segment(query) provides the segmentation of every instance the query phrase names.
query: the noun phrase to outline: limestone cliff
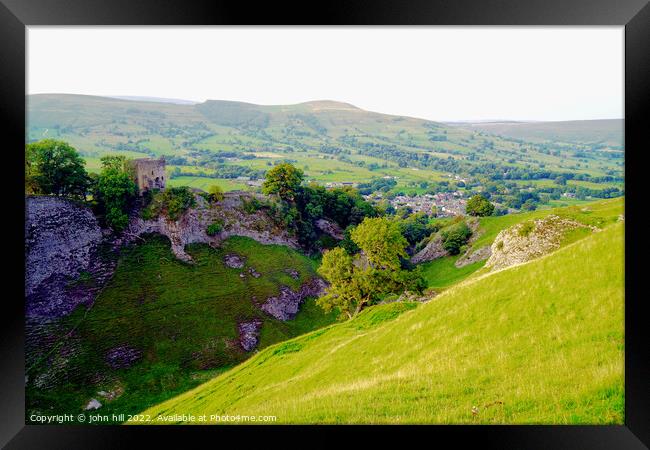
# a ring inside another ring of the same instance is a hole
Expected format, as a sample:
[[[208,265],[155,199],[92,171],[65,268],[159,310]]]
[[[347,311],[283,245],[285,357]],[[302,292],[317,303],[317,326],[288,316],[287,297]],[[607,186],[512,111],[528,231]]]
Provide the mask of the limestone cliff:
[[[45,196],[26,197],[25,243],[26,267],[25,293],[26,297],[26,315],[30,318],[52,319],[67,315],[80,304],[90,304],[98,291],[112,275],[116,258],[122,246],[137,241],[139,236],[146,233],[159,233],[169,238],[175,255],[181,260],[192,261],[184,249],[187,244],[204,243],[216,246],[228,237],[236,235],[249,237],[265,244],[279,244],[298,249],[299,245],[296,238],[277,226],[265,210],[246,212],[243,207],[243,201],[252,199],[255,194],[233,192],[226,194],[223,200],[214,205],[196,194],[196,206],[188,210],[175,222],[162,215],[152,220],[143,220],[137,211],[133,212],[127,229],[119,235],[103,230],[91,210],[82,204],[67,199]],[[222,232],[210,237],[206,231],[208,226],[217,221],[223,224]]]
[[[79,304],[91,302],[97,287],[101,286],[112,271],[111,261],[101,257],[105,236],[95,217],[89,208],[71,201],[55,197],[27,197],[26,203],[25,239],[26,273],[25,285],[26,307],[26,316],[34,318],[38,317],[53,318],[60,317],[69,313]],[[86,284],[85,288],[81,288],[81,284]]]
[[[195,196],[196,206],[187,210],[177,221],[172,221],[162,214],[155,219],[145,220],[134,214],[121,239],[122,243],[132,242],[139,236],[146,233],[158,233],[164,235],[170,239],[173,253],[180,259],[190,262],[191,258],[184,250],[185,246],[192,243],[204,243],[216,246],[221,242],[231,236],[235,235],[249,237],[264,244],[276,244],[285,245],[295,249],[300,248],[297,239],[282,228],[278,227],[265,211],[260,210],[249,213],[243,209],[244,201],[250,201],[256,194],[240,192],[225,193],[225,199],[216,203],[210,203],[199,195]],[[216,222],[223,223],[223,230],[214,236],[209,236],[206,231],[209,225]]]
[[[486,263],[485,267],[495,270],[502,269],[529,261],[549,253],[559,248],[566,233],[577,228],[588,228],[595,232],[599,230],[594,227],[585,225],[577,221],[560,217],[556,215],[551,215],[542,219],[533,220],[520,223],[502,231],[497,235],[491,248],[491,255]]]

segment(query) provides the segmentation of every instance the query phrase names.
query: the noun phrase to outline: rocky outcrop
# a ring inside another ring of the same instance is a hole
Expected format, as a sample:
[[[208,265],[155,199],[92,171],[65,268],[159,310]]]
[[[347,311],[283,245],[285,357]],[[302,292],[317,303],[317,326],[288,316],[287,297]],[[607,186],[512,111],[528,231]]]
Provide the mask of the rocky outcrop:
[[[501,269],[526,262],[552,252],[560,247],[561,241],[567,231],[582,227],[597,230],[597,228],[588,226],[573,220],[565,219],[555,215],[551,215],[542,219],[520,223],[500,232],[491,247],[491,255],[485,266],[492,269]]]
[[[232,268],[243,268],[245,263],[245,260],[241,257],[235,254],[229,254],[224,257],[224,263],[227,267]]]
[[[257,345],[259,340],[260,329],[262,325],[262,321],[259,319],[254,319],[254,320],[242,322],[238,323],[239,342],[240,346],[246,351],[250,351],[254,349]]]
[[[112,349],[108,351],[105,357],[107,364],[114,369],[121,369],[130,367],[142,357],[142,352],[139,350],[127,345],[123,345]]]
[[[298,271],[294,269],[285,269],[285,272],[294,279],[296,279],[296,280],[300,278],[300,275]]]
[[[344,233],[338,224],[332,221],[325,219],[318,219],[315,223],[316,227],[321,231],[338,240],[344,239]]]
[[[261,306],[262,310],[279,320],[285,321],[293,319],[297,313],[300,305],[306,298],[319,296],[323,293],[327,285],[324,280],[317,278],[313,279],[302,285],[296,292],[286,286],[281,286],[279,295],[268,298]]]
[[[84,410],[88,411],[89,410],[96,410],[102,407],[102,404],[97,400],[93,398],[93,399],[90,400],[84,408]]]
[[[424,248],[417,253],[411,258],[411,262],[415,264],[431,261],[438,258],[449,255],[448,251],[443,248],[442,243],[442,239],[440,235],[435,235]]]
[[[249,237],[263,244],[274,244],[285,245],[295,249],[300,249],[297,239],[275,223],[264,210],[259,210],[249,214],[243,210],[243,201],[252,199],[256,194],[241,192],[227,192],[223,200],[215,204],[208,202],[200,195],[195,195],[196,206],[189,209],[177,220],[173,221],[162,215],[154,219],[145,220],[135,214],[131,219],[130,223],[124,233],[121,244],[135,241],[139,235],[150,233],[158,233],[164,235],[170,239],[172,250],[176,257],[187,262],[191,262],[191,258],[185,251],[185,246],[191,243],[204,243],[216,246],[227,238],[235,235]],[[206,232],[207,227],[218,221],[224,224],[222,231],[214,236],[209,236]]]
[[[458,268],[460,268],[473,263],[487,259],[491,256],[492,252],[490,245],[479,248],[473,251],[471,249],[462,256],[456,260],[455,265]]]
[[[431,236],[429,241],[425,247],[414,255],[410,260],[413,264],[417,264],[434,260],[446,256],[450,256],[449,252],[445,250],[442,244],[442,238],[439,232],[436,234]],[[468,241],[468,245],[472,243],[481,235],[479,228],[480,224],[478,217],[467,217],[465,222],[471,231],[471,235]],[[480,257],[480,255],[476,255],[475,257]],[[461,262],[464,266],[470,262],[464,264]]]
[[[115,262],[110,259],[102,257],[102,249],[107,241],[91,209],[72,201],[55,197],[26,197],[25,243],[26,271],[25,281],[26,315],[31,318],[57,318],[68,314],[80,304],[88,304],[92,302],[96,293],[112,274]]]

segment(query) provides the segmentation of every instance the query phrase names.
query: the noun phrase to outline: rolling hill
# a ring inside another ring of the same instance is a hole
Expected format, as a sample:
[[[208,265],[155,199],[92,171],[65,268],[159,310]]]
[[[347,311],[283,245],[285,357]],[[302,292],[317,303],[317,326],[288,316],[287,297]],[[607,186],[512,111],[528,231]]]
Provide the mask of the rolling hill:
[[[624,134],[624,119],[604,119],[602,120],[593,120],[550,122],[472,122],[449,124],[464,128],[534,142],[559,142],[571,144],[599,145],[621,148],[624,144],[623,138]]]
[[[623,424],[624,405],[623,224],[619,221],[539,259],[507,269],[475,276],[450,288],[425,304],[391,303],[371,307],[351,321],[330,326],[264,349],[252,358],[200,386],[142,412],[153,424],[195,422],[187,415],[250,416],[275,415],[279,423],[427,423]]]
[[[398,188],[417,187],[423,182],[449,181],[455,175],[469,179],[517,168],[528,173],[545,172],[569,172],[597,176],[622,176],[622,149],[574,142],[533,143],[510,137],[499,137],[479,129],[467,129],[421,119],[370,112],[346,103],[324,100],[291,105],[266,106],[239,102],[211,100],[197,104],[181,104],[64,94],[39,94],[28,96],[27,140],[31,141],[49,137],[68,141],[80,151],[91,171],[99,171],[101,155],[117,153],[130,157],[167,155],[169,173],[177,171],[171,184],[183,183],[195,187],[204,187],[203,172],[214,169],[215,165],[242,168],[256,176],[277,162],[289,161],[304,170],[309,180],[321,182],[363,182],[386,176],[398,177]],[[235,180],[220,178],[220,183],[227,189],[247,188]],[[584,142],[600,141],[598,134]]]

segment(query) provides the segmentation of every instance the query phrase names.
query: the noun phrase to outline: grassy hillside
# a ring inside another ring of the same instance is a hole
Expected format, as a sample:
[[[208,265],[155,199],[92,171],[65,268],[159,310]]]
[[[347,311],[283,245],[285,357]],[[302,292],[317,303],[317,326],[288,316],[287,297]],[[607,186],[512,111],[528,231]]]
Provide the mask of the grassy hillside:
[[[366,111],[342,102],[318,101],[292,105],[263,106],[239,102],[209,101],[196,105],[126,100],[89,96],[54,94],[40,94],[28,96],[28,140],[51,138],[64,139],[77,148],[88,162],[88,169],[99,170],[99,157],[116,152],[129,157],[168,155],[185,161],[169,161],[169,174],[176,168],[198,180],[196,186],[208,179],[195,176],[198,164],[214,157],[227,166],[239,166],[258,171],[266,169],[279,161],[289,160],[305,171],[308,179],[322,182],[366,182],[375,177],[394,176],[399,180],[396,189],[418,189],[421,182],[453,181],[452,173],[468,177],[472,169],[480,166],[488,170],[496,164],[528,170],[565,171],[601,176],[609,174],[622,176],[622,151],[605,148],[584,148],[571,144],[540,148],[534,144],[425,120]],[[230,189],[241,188],[229,181],[225,186]],[[576,150],[585,150],[588,154],[577,155]],[[216,154],[231,153],[223,159]]]
[[[100,294],[91,308],[80,307],[61,323],[43,328],[42,333],[54,341],[53,350],[46,354],[34,350],[28,362],[27,411],[48,411],[52,408],[59,413],[79,413],[92,397],[102,402],[101,414],[133,413],[191,388],[250,356],[238,344],[238,322],[259,318],[262,322],[259,349],[334,322],[334,315],[325,315],[313,300],[307,300],[294,320],[282,322],[263,313],[255,303],[277,294],[281,285],[297,288],[315,275],[313,261],[284,246],[263,245],[244,237],[231,237],[217,249],[197,244],[188,246],[187,250],[195,261],[194,265],[185,264],[172,256],[169,240],[159,236],[149,236],[144,242],[124,250],[113,278]],[[111,368],[107,355],[118,349],[142,355],[130,368]],[[241,270],[227,267],[222,259],[231,252],[246,258],[244,271],[253,268],[262,276],[240,278]],[[101,391],[120,394],[113,400],[107,400],[99,395]],[[299,278],[293,279],[286,269],[298,270]],[[93,279],[84,279],[82,283],[92,283]]]
[[[606,146],[622,146],[624,122],[622,119],[605,119],[600,120],[565,121],[559,122],[491,122],[454,124],[458,126],[504,136],[536,142],[553,141],[580,144],[602,144]]]
[[[623,223],[617,223],[538,260],[461,283],[421,306],[396,303],[372,307],[350,322],[332,326],[268,348],[246,362],[195,389],[144,411],[154,418],[170,414],[275,415],[280,423],[506,423],[623,424],[624,404]]]

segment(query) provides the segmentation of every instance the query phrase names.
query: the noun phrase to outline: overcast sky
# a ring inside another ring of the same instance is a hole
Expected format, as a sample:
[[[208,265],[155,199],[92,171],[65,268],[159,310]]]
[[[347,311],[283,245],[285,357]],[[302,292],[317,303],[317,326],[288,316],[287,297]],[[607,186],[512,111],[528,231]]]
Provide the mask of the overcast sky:
[[[207,99],[235,100],[261,104],[290,104],[313,100],[327,99],[348,102],[367,110],[437,120],[554,120],[623,118],[623,80],[624,27],[416,27],[320,27],[316,28],[252,27],[28,27],[27,93],[69,93],[115,96],[149,96],[203,101]]]

